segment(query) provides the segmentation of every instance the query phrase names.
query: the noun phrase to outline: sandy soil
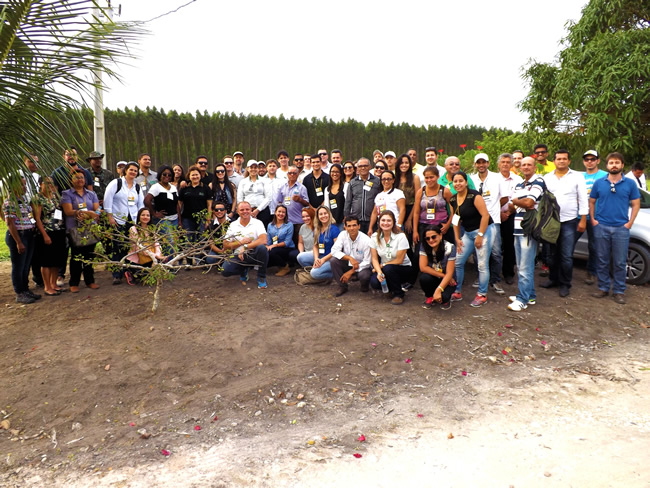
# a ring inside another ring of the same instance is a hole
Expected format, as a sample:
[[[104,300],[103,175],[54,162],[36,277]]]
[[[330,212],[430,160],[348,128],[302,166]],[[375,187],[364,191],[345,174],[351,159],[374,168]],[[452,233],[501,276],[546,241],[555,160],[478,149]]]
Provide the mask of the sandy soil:
[[[589,297],[592,288],[583,285],[584,271],[577,268],[571,296],[560,300],[555,290],[539,290],[539,303],[520,314],[506,311],[507,298],[491,294],[486,306],[473,310],[467,300],[453,305],[451,311],[423,310],[421,291],[411,290],[403,307],[393,306],[380,296],[359,293],[355,283],[347,296],[333,298],[334,287],[297,287],[291,277],[270,277],[268,290],[241,286],[236,278],[225,279],[213,273],[183,272],[164,286],[160,310],[151,316],[152,289],[142,287],[112,286],[107,272],[98,272],[99,290],[44,298],[34,305],[18,306],[13,299],[7,262],[0,264],[0,303],[4,307],[0,329],[1,417],[10,422],[9,430],[0,430],[0,486],[126,487],[165,486],[401,486],[407,483],[422,486],[650,486],[650,408],[649,287],[630,287],[627,307]]]

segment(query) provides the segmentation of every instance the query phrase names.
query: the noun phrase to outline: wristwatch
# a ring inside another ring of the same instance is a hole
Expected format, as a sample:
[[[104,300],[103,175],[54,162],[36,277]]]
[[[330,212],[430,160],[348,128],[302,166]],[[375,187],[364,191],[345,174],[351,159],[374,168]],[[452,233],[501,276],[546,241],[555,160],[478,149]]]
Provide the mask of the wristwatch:
[[[244,250],[248,250],[248,244],[244,244]]]
[[[479,231],[477,235],[481,237],[485,236],[484,235],[484,233],[480,232]]]

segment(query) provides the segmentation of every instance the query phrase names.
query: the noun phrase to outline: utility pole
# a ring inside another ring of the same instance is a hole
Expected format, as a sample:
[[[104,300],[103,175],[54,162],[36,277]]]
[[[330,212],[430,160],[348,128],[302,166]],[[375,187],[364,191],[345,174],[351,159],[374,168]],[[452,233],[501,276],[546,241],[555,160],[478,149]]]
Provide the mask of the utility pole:
[[[94,150],[104,154],[106,153],[104,117],[103,92],[102,71],[96,70],[93,74],[95,85],[94,108]],[[98,19],[106,17],[109,22],[112,22],[113,10],[110,0],[108,0],[108,7],[103,9],[97,8],[93,8],[93,15]],[[107,157],[105,156],[102,161],[102,168],[107,169]],[[100,42],[98,38],[95,42],[97,48],[100,49]]]

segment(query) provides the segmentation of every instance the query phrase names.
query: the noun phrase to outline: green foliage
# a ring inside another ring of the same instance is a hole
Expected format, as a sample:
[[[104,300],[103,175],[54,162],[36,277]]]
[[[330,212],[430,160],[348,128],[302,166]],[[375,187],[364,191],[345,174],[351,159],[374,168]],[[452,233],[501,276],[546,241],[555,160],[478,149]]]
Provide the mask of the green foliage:
[[[0,261],[8,260],[10,256],[9,249],[5,241],[4,237],[6,234],[7,228],[6,224],[3,219],[0,223],[0,236],[2,237],[0,241]]]
[[[578,152],[593,146],[603,154],[612,151],[624,152],[630,160],[650,157],[650,15],[650,3],[643,0],[591,0],[583,10],[581,19],[576,23],[568,23],[568,34],[562,43],[564,47],[553,64],[531,61],[524,71],[523,77],[531,87],[529,93],[519,106],[529,114],[527,129],[536,135],[537,139],[555,148],[566,147]]]

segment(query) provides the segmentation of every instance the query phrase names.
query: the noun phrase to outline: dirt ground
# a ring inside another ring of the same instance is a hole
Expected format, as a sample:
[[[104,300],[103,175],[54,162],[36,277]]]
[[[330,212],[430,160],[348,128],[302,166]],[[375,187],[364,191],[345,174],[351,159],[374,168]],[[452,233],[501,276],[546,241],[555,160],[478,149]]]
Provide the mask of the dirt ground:
[[[115,487],[184,486],[200,487],[297,486],[499,486],[605,486],[650,487],[650,344],[650,287],[629,287],[627,307],[589,297],[594,288],[583,285],[585,270],[577,266],[571,296],[560,300],[556,290],[538,290],[538,304],[521,313],[506,311],[507,298],[490,293],[487,305],[474,310],[465,299],[448,311],[423,309],[420,289],[410,290],[403,306],[394,306],[380,296],[359,293],[357,283],[342,298],[333,298],[334,287],[298,287],[291,277],[270,277],[266,291],[214,273],[183,272],[164,286],[160,309],[151,316],[152,289],[143,287],[111,286],[109,273],[97,272],[98,290],[44,298],[33,305],[19,306],[13,300],[8,263],[0,263],[0,304],[3,308],[0,330],[1,418],[10,422],[0,433],[0,486]],[[505,286],[508,294],[514,294],[515,286]]]

